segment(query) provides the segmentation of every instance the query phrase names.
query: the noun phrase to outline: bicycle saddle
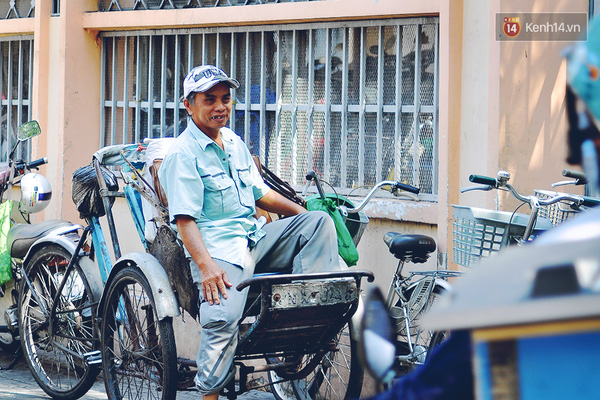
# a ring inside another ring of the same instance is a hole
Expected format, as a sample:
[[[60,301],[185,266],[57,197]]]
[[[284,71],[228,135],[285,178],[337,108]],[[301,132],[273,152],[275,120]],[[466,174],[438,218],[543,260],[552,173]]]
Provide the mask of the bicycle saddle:
[[[71,226],[71,222],[59,220],[51,220],[33,224],[19,224],[9,230],[7,237],[8,248],[12,257],[19,258],[23,258],[33,243],[41,237],[58,228],[62,227]]]
[[[383,239],[389,249],[390,253],[394,255],[394,257],[403,261],[411,261],[417,263],[423,263],[428,259],[430,254],[436,249],[436,244],[433,238],[425,235],[415,234],[407,234],[407,235],[394,232],[389,232],[385,234]]]

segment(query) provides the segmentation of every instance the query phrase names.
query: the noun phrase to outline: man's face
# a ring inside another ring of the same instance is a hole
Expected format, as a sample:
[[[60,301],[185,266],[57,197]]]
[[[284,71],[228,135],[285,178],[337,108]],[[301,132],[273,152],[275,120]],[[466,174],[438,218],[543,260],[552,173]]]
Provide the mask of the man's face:
[[[206,92],[200,93],[196,93],[194,104],[189,103],[187,100],[184,100],[184,104],[189,114],[199,129],[200,129],[208,136],[214,139],[218,136],[220,128],[225,126],[231,113],[232,105],[229,86],[224,83],[218,83]]]

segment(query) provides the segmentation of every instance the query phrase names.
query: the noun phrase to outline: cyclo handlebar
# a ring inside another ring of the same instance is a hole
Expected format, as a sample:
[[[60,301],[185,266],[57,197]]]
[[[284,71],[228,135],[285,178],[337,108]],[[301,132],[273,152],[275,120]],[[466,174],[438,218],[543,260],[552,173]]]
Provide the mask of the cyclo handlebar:
[[[419,193],[420,189],[416,187],[396,181],[385,180],[376,184],[358,206],[351,208],[341,205],[339,208],[343,215],[346,216],[351,213],[356,213],[362,210],[370,200],[377,190],[384,186],[391,186],[390,192],[396,196],[407,193],[399,193],[399,191],[403,191],[417,195]],[[307,182],[307,186],[314,180],[318,191],[322,199],[326,198],[320,179],[314,171],[310,171],[306,176]],[[413,198],[416,196],[411,196],[409,197]]]

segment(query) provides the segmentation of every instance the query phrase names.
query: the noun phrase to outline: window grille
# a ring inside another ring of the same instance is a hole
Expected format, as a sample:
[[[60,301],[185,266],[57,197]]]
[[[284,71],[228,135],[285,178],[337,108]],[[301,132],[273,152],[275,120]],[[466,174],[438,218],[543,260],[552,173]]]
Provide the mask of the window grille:
[[[161,9],[199,8],[208,7],[237,6],[280,3],[316,1],[323,1],[321,0],[99,0],[98,5],[98,11],[117,11],[138,10]]]
[[[438,133],[437,129],[438,21],[436,17],[405,19],[354,23],[256,27],[105,33],[103,43],[102,145],[139,141],[146,137],[177,136],[187,125],[181,90],[183,78],[192,67],[202,64],[217,64],[242,84],[232,95],[235,100],[229,124],[245,141],[253,153],[259,155],[268,168],[293,185],[302,185],[307,171],[313,169],[319,173],[341,193],[385,179],[395,179],[421,187],[422,199],[437,200]]]
[[[33,37],[20,37],[0,38],[0,136],[0,161],[7,162],[9,153],[16,142],[17,129],[19,125],[31,119],[31,112],[30,101],[32,93],[31,83],[33,78]],[[20,145],[21,157],[27,158],[30,149]]]
[[[35,16],[34,12],[35,10],[35,0],[2,0],[0,3],[0,19],[26,18],[30,18]]]

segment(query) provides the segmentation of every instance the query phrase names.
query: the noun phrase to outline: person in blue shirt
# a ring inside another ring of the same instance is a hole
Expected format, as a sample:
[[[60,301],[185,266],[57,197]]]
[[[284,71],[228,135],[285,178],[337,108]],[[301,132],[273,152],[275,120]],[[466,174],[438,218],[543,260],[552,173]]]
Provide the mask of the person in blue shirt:
[[[184,105],[189,115],[187,127],[171,146],[159,169],[159,178],[168,199],[170,219],[183,243],[190,262],[192,276],[200,292],[200,321],[202,328],[200,346],[197,357],[198,372],[195,379],[196,386],[206,399],[217,399],[219,392],[234,375],[233,360],[237,346],[238,324],[247,297],[248,289],[238,292],[235,286],[255,273],[281,272],[308,273],[340,270],[335,225],[327,213],[315,211],[310,212],[271,189],[264,183],[247,147],[233,131],[226,127],[232,108],[231,88],[239,88],[239,83],[215,66],[205,65],[193,68],[184,79]],[[289,217],[266,224],[264,217],[256,218],[256,205],[266,211]]]

